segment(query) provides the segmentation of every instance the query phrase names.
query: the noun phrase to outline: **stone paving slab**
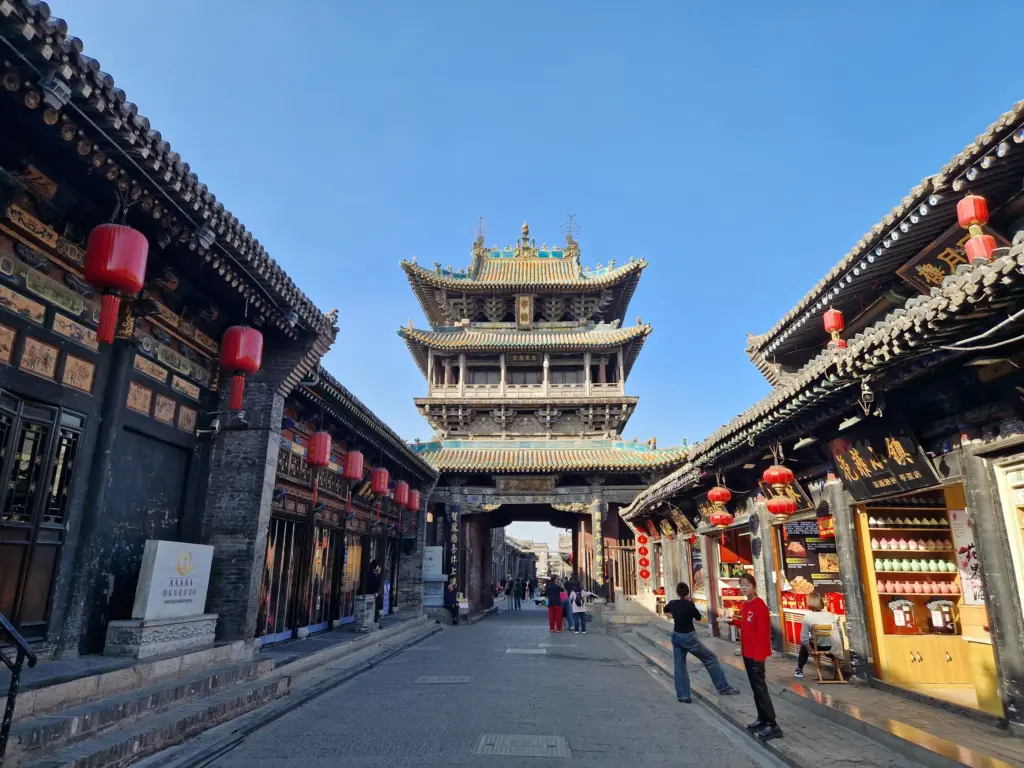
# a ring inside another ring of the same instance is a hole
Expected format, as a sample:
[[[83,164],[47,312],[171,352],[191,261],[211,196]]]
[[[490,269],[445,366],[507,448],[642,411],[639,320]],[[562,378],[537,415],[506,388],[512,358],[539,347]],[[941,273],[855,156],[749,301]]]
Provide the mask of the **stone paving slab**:
[[[303,766],[462,766],[532,768],[566,765],[608,768],[634,765],[708,766],[728,764],[729,768],[777,767],[779,762],[725,724],[709,723],[707,710],[685,709],[675,703],[644,667],[629,659],[623,648],[603,633],[572,637],[577,646],[558,656],[505,654],[506,647],[533,647],[550,641],[544,611],[503,612],[477,625],[446,628],[430,642],[442,648],[434,654],[403,653],[336,690],[325,694],[255,733],[210,764],[218,768],[246,768],[281,765],[300,758]],[[476,753],[484,736],[510,737],[564,739],[568,757],[501,757]],[[413,684],[418,677],[471,675],[472,682],[454,686]]]
[[[823,759],[819,752],[822,741],[849,746],[857,745],[858,763],[864,765],[922,765],[939,768],[967,765],[973,768],[1009,768],[1010,764],[989,756],[972,754],[970,750],[932,750],[926,745],[903,740],[898,744],[886,738],[886,734],[872,729],[861,729],[855,720],[831,718],[825,710],[813,711],[784,693],[782,689],[770,683],[773,701],[786,737],[768,744],[793,766],[845,765],[853,756],[842,749]],[[694,696],[699,697],[741,727],[756,716],[745,673],[739,666],[740,661],[731,654],[735,644],[720,641],[706,644],[718,652],[730,682],[744,691],[744,695],[736,697],[718,697],[700,663],[693,660],[688,664]],[[674,674],[670,643],[664,634],[648,629],[620,638],[659,667],[667,677]]]

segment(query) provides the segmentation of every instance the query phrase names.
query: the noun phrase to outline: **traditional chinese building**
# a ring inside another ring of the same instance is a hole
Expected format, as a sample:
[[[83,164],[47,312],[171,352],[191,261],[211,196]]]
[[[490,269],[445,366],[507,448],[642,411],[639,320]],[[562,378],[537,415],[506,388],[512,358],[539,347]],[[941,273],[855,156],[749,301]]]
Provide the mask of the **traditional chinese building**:
[[[852,674],[1019,728],[1024,722],[1024,609],[1024,414],[1021,325],[1024,308],[1024,194],[1024,103],[1018,103],[938,172],[926,178],[862,238],[769,332],[748,339],[747,354],[773,387],[769,395],[691,449],[683,466],[639,495],[622,514],[636,528],[652,527],[678,513],[690,518],[702,535],[660,548],[672,580],[688,580],[712,617],[711,631],[726,631],[713,620],[741,601],[735,579],[745,571],[755,573],[774,615],[776,649],[795,652],[807,595],[815,590],[842,619]]]
[[[399,331],[427,382],[426,395],[415,404],[436,432],[432,441],[415,445],[418,454],[442,473],[432,499],[435,524],[444,526],[449,568],[474,607],[489,605],[490,597],[484,586],[492,581],[489,529],[518,520],[545,520],[572,531],[574,560],[590,587],[601,592],[609,582],[617,589],[634,590],[632,532],[620,522],[616,511],[661,474],[682,463],[682,449],[658,449],[654,442],[623,441],[621,433],[638,401],[626,393],[625,382],[652,327],[639,320],[632,326],[624,325],[628,305],[646,263],[643,259],[585,269],[580,260],[580,248],[570,232],[561,246],[536,245],[526,224],[514,246],[485,248],[482,236],[473,246],[471,264],[464,269],[426,268],[408,260],[401,263],[431,328],[406,327]]]

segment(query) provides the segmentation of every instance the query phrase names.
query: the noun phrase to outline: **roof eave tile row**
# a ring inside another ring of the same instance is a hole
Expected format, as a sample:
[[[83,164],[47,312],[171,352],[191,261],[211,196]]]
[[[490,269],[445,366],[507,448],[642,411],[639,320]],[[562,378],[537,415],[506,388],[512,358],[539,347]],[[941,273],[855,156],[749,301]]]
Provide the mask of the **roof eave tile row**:
[[[318,371],[319,383],[307,386],[314,391],[319,390],[321,395],[327,398],[356,416],[365,427],[377,435],[383,442],[391,447],[429,478],[436,479],[438,471],[430,464],[404,440],[399,436],[367,406],[324,368],[320,367]]]
[[[642,492],[623,512],[624,517],[636,516],[652,505],[677,493],[696,482],[701,471],[711,471],[716,460],[740,445],[747,444],[795,418],[840,391],[859,384],[862,379],[919,356],[936,352],[938,345],[962,334],[964,322],[977,321],[977,316],[965,321],[963,316],[993,310],[1006,299],[1011,287],[1019,287],[1024,268],[1024,244],[1010,249],[992,262],[974,266],[962,265],[929,294],[909,300],[904,308],[896,310],[848,341],[848,349],[840,351],[823,351],[797,374],[690,450],[687,464]]]
[[[639,279],[639,274],[648,265],[644,259],[639,259],[590,278],[582,271],[579,278],[571,281],[530,282],[532,283],[483,281],[470,278],[458,278],[446,275],[430,270],[412,262],[403,260],[399,263],[411,281],[419,281],[433,287],[459,291],[487,293],[498,290],[514,291],[523,289],[584,291],[604,288],[615,285],[631,277],[635,280]]]
[[[296,311],[299,317],[321,334],[331,334],[334,319],[322,313],[272,258],[238,219],[220,203],[150,122],[115,84],[112,75],[102,71],[99,61],[84,54],[84,44],[80,39],[69,35],[66,21],[52,16],[48,4],[34,0],[0,0],[0,25],[17,30],[15,38],[20,45],[28,45],[71,86],[73,104],[92,119],[111,128],[124,151],[146,169],[146,173],[188,216],[198,219],[216,233],[218,243],[244,266],[243,274],[237,276],[244,281],[256,280],[278,300]],[[252,299],[257,304],[263,300],[257,292]]]
[[[662,468],[678,464],[685,460],[686,450],[682,448],[654,449],[636,449],[609,447],[540,448],[507,446],[500,448],[447,447],[442,443],[428,443],[416,446],[423,458],[440,471],[483,472],[501,473],[506,472],[611,471],[634,472]]]
[[[760,352],[786,328],[798,316],[817,301],[832,287],[839,276],[846,273],[882,240],[883,236],[912,211],[926,201],[930,195],[943,192],[951,186],[954,179],[958,176],[981,155],[990,150],[992,146],[1011,134],[1024,115],[1024,101],[1020,101],[998,119],[940,170],[937,174],[927,177],[910,191],[880,222],[876,223],[840,261],[789,311],[766,333],[750,337],[748,341],[748,353]]]

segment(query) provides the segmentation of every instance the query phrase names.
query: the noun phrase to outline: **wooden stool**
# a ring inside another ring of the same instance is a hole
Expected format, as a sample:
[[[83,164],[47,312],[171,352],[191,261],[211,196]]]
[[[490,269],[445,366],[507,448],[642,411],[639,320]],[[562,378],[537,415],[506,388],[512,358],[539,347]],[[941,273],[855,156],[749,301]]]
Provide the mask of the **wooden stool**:
[[[847,683],[843,675],[842,662],[837,650],[831,647],[834,641],[833,636],[833,627],[829,625],[817,625],[812,628],[813,632],[811,639],[810,654],[814,659],[819,683]],[[821,663],[821,657],[828,657],[832,660],[835,676],[831,679],[825,679],[822,674]],[[818,645],[821,639],[827,640],[830,648],[819,650]]]

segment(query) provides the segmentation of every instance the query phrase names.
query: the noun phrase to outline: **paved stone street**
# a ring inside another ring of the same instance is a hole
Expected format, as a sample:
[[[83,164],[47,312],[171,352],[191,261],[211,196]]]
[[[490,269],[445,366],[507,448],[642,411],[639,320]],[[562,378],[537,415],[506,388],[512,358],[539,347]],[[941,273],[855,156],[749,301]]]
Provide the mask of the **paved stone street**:
[[[653,675],[606,634],[591,631],[586,635],[548,633],[546,611],[525,603],[522,612],[504,612],[471,626],[450,627],[380,666],[269,725],[211,764],[220,768],[278,765],[301,756],[304,766],[416,765],[514,766],[668,764],[679,766],[729,764],[731,768],[774,765],[769,754],[700,705],[679,705],[663,680]],[[506,746],[502,736],[562,737],[563,743],[554,742],[549,757],[536,757],[537,752],[516,752],[504,757],[480,754]],[[568,747],[568,758],[560,756],[559,747]]]

